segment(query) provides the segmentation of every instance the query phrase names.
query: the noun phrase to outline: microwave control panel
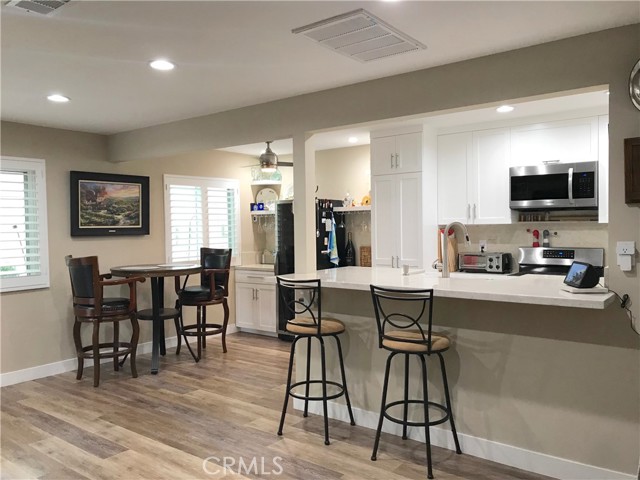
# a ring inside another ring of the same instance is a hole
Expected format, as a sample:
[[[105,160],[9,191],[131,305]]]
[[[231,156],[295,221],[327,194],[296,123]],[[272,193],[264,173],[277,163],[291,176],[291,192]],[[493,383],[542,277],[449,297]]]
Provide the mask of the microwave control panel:
[[[593,198],[595,195],[595,176],[594,172],[579,172],[573,174],[573,198]]]

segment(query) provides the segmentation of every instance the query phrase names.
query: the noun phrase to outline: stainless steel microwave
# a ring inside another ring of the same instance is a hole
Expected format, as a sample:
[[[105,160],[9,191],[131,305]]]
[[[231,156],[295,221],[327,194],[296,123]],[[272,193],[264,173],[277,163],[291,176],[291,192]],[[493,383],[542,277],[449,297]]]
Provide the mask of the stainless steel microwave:
[[[515,210],[576,209],[598,209],[598,162],[580,162],[578,163],[559,163],[536,166],[510,167],[510,208]]]

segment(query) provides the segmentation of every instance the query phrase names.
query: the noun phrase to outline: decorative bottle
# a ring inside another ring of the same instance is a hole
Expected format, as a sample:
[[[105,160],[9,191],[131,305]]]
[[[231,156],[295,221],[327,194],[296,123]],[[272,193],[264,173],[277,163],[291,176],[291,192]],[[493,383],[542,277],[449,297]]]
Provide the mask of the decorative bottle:
[[[345,251],[345,262],[346,266],[356,266],[355,255],[355,249],[352,240],[352,234],[350,231],[348,234],[348,239]]]

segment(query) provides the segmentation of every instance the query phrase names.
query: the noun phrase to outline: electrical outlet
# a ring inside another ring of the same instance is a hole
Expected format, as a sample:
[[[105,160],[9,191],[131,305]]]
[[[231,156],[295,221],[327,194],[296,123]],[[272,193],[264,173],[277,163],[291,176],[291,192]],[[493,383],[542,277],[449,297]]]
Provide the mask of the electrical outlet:
[[[479,248],[481,252],[486,252],[488,248],[488,244],[487,240],[479,240]]]
[[[620,255],[635,255],[635,242],[633,241],[617,241],[616,253]]]

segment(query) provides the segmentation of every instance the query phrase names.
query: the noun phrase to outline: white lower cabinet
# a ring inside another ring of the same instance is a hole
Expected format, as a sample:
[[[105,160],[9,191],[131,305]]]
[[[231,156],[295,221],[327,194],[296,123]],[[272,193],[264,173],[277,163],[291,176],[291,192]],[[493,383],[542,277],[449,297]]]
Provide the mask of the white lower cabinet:
[[[277,330],[275,277],[259,271],[237,271],[235,285],[236,295],[236,326],[240,328],[246,328],[258,331],[273,333]]]

